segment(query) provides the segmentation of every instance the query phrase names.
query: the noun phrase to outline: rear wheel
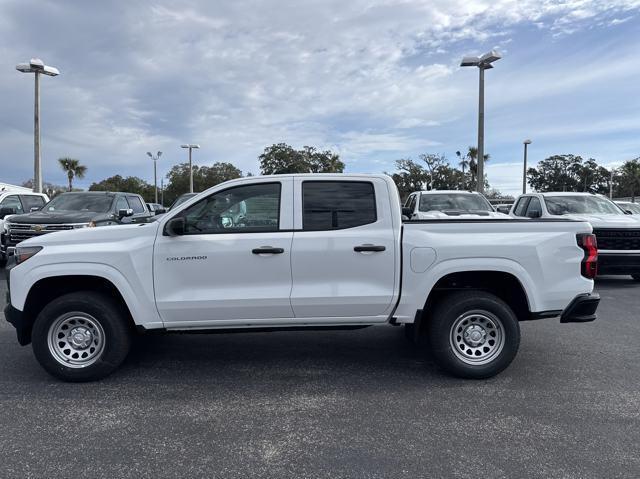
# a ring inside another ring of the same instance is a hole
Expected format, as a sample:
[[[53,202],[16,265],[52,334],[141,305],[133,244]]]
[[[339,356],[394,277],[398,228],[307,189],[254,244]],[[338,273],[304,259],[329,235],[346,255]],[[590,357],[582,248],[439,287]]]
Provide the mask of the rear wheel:
[[[437,364],[450,373],[458,377],[479,379],[491,377],[503,371],[513,360],[519,348],[520,336],[519,324],[515,315],[508,305],[495,295],[480,291],[466,291],[451,294],[445,297],[436,305],[428,322],[427,330],[429,345]]]
[[[98,293],[86,291],[68,294],[55,299],[42,310],[35,321],[32,334],[32,344],[35,356],[45,370],[59,379],[76,382],[97,380],[109,375],[124,361],[130,348],[131,340],[131,332],[122,308],[109,297]]]
[[[636,281],[640,281],[640,274],[631,274],[632,278]]]

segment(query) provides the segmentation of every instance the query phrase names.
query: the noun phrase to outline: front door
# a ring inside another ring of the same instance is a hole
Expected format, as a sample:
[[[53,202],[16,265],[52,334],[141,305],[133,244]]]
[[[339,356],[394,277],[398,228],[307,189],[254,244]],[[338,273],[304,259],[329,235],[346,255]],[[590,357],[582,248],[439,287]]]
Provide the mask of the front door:
[[[168,327],[189,327],[212,321],[223,323],[247,319],[292,318],[293,314],[290,302],[291,281],[292,205],[292,179],[285,178],[261,183],[239,184],[215,192],[164,220],[160,227],[154,250],[154,280],[156,303],[162,319]],[[176,237],[162,234],[167,221],[178,217],[185,218],[185,233]]]

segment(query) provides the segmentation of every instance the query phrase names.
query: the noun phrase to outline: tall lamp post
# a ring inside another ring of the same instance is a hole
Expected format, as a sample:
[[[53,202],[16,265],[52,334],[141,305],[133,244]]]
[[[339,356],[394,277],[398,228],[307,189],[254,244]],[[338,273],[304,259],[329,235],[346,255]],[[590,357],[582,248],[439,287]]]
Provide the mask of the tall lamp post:
[[[493,68],[492,63],[503,57],[497,52],[493,50],[479,57],[468,56],[463,58],[460,67],[466,67],[473,66],[479,68],[479,104],[478,119],[477,168],[477,192],[484,193],[484,71]]]
[[[190,185],[190,193],[193,193],[193,179],[192,158],[192,149],[199,149],[201,145],[197,144],[184,144],[180,147],[189,150],[189,163]]]
[[[526,195],[527,180],[526,182],[527,168],[527,147],[533,142],[529,139],[527,139],[523,141],[524,148],[523,177],[523,182],[522,193]]]
[[[42,193],[42,174],[40,150],[40,75],[55,76],[59,75],[59,71],[57,68],[45,65],[41,59],[34,58],[28,63],[21,63],[16,66],[17,70],[23,73],[34,73],[35,79],[34,117],[34,173],[33,192]]]
[[[158,197],[157,176],[157,160],[161,157],[162,153],[161,151],[158,151],[156,156],[154,157],[152,153],[147,151],[147,155],[153,160],[154,164],[154,180],[155,198],[155,202],[157,205],[158,201]]]

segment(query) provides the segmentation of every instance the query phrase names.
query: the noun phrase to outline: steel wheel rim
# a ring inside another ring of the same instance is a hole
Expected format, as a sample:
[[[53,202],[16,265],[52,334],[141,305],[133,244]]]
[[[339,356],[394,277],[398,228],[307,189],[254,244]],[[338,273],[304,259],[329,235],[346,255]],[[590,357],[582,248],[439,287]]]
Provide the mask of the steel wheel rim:
[[[454,321],[450,331],[450,344],[455,356],[467,365],[484,365],[494,360],[503,351],[505,340],[505,334],[503,325],[499,318],[490,312],[482,310],[467,311]]]
[[[94,364],[100,357],[104,351],[105,339],[104,330],[95,317],[83,312],[69,312],[59,317],[53,322],[48,331],[48,345],[51,355],[59,363],[70,368],[83,368]]]

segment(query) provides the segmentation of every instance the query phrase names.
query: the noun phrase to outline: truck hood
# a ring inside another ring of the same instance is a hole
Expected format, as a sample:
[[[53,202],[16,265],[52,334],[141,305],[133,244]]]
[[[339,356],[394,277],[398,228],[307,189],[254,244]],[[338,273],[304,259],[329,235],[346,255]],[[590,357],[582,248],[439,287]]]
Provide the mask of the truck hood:
[[[100,213],[85,211],[58,211],[54,212],[38,211],[19,215],[12,215],[9,219],[9,223],[30,224],[54,224],[77,223],[87,223],[98,220],[105,219],[112,215],[109,213]]]
[[[634,215],[617,215],[595,214],[565,214],[557,217],[561,217],[575,220],[588,222],[595,228],[640,228],[640,217],[634,217]]]
[[[92,228],[85,228],[61,231],[51,233],[30,238],[21,242],[19,246],[42,246],[71,245],[75,244],[86,245],[92,243],[96,244],[101,243],[112,243],[131,239],[137,236],[143,236],[148,234],[154,236],[158,227],[158,223],[142,223],[138,224],[116,225]]]
[[[418,211],[418,219],[457,219],[455,218],[464,219],[476,219],[481,220],[489,218],[510,219],[512,218],[510,216],[502,213],[496,212],[469,213],[447,212],[434,210],[426,212]]]

